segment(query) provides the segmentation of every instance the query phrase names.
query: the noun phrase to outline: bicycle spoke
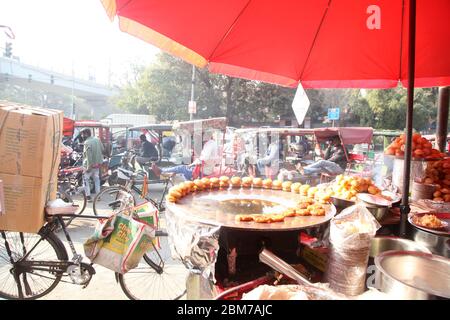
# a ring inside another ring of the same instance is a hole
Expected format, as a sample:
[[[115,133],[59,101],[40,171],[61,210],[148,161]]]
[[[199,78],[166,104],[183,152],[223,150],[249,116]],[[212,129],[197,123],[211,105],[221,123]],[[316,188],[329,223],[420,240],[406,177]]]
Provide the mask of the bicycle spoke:
[[[52,290],[59,281],[62,274],[55,273],[50,268],[35,272],[32,265],[28,267],[23,263],[27,261],[45,261],[56,262],[61,260],[58,257],[58,253],[50,240],[37,234],[33,234],[12,232],[2,232],[2,237],[0,237],[0,297],[16,299],[21,298],[28,299],[37,297]],[[36,271],[40,267],[36,265]]]

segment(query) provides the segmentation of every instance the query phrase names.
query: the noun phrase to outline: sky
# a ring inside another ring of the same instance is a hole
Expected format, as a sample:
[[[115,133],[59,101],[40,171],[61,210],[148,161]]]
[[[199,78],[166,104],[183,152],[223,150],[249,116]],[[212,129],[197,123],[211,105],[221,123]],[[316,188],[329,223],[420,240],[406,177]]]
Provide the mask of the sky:
[[[13,55],[19,57],[21,62],[71,75],[73,64],[75,76],[84,79],[88,79],[89,75],[94,76],[97,82],[106,84],[119,81],[127,71],[130,64],[136,62],[147,64],[151,63],[159,49],[119,30],[117,22],[111,22],[107,16],[99,0],[0,0],[0,25],[6,25],[12,28],[16,38],[12,41]],[[2,53],[5,42],[9,40],[0,29],[0,46]]]

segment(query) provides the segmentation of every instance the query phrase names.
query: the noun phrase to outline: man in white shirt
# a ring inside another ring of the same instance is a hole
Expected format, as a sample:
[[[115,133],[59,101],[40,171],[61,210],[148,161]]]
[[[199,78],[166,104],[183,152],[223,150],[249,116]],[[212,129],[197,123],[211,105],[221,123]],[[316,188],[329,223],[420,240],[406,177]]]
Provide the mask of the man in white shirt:
[[[203,135],[203,140],[204,144],[199,158],[194,161],[191,165],[181,165],[173,167],[163,168],[158,168],[155,164],[152,168],[153,172],[158,176],[162,173],[171,173],[182,174],[187,180],[191,180],[197,177],[193,177],[193,172],[196,166],[203,164],[203,175],[207,176],[212,174],[216,165],[220,160],[219,155],[217,142],[213,138],[212,132],[206,131]]]

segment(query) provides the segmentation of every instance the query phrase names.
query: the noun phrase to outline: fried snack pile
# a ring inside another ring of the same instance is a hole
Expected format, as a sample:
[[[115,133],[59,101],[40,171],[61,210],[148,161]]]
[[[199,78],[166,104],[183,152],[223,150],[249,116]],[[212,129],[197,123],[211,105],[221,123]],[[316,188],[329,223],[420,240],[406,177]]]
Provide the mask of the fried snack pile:
[[[419,182],[427,184],[435,184],[436,190],[433,195],[433,201],[441,201],[450,202],[450,158],[442,160],[428,162],[425,171],[425,177]]]
[[[285,218],[289,218],[299,216],[323,216],[327,213],[324,205],[318,202],[313,199],[307,197],[303,197],[294,207],[287,208],[285,211],[280,214],[260,214],[236,215],[235,219],[239,222],[251,222],[264,223],[283,222]]]
[[[443,227],[443,224],[441,220],[434,215],[430,214],[426,214],[421,217],[415,215],[412,219],[415,224],[424,227],[434,229],[438,229]]]
[[[439,150],[432,148],[432,143],[418,133],[414,133],[412,137],[412,142],[413,158],[424,159],[437,159],[442,158],[446,154],[442,154]],[[398,137],[386,148],[384,153],[387,155],[391,155],[399,157],[404,157],[406,138],[405,134],[402,134]]]
[[[370,178],[365,178],[354,176],[350,176],[338,175],[332,187],[331,196],[332,196],[347,200],[354,201],[356,200],[356,195],[359,193],[369,193],[373,195],[380,195],[381,191],[374,183]]]

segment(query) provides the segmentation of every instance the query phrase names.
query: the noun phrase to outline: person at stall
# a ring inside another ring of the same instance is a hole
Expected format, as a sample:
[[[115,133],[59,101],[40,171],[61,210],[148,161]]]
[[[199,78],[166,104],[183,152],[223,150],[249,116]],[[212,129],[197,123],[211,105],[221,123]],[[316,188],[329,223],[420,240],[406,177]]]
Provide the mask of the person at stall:
[[[140,156],[136,156],[136,161],[141,165],[142,165],[151,161],[157,161],[159,157],[158,151],[155,146],[154,144],[147,140],[147,138],[145,134],[141,134],[140,137],[141,143]]]
[[[203,133],[203,148],[199,157],[192,164],[188,165],[182,165],[171,167],[164,168],[160,168],[153,163],[152,170],[156,176],[160,176],[162,174],[172,173],[177,174],[182,174],[186,180],[193,180],[193,173],[197,165],[198,166],[202,166],[202,172],[204,176],[212,175],[215,167],[219,160],[218,153],[218,147],[217,143],[214,139],[211,131],[207,131]]]
[[[171,155],[174,148],[176,144],[175,138],[173,137],[163,137],[163,141],[162,145],[163,151],[163,156],[167,158],[169,158]]]
[[[260,175],[265,175],[266,169],[271,167],[278,163],[280,156],[280,147],[278,142],[271,138],[271,136],[268,136],[269,141],[269,145],[263,158],[257,160],[257,167]]]
[[[84,185],[86,196],[88,201],[91,201],[91,196],[90,181],[91,177],[93,178],[95,191],[97,195],[100,191],[100,168],[103,162],[103,156],[104,148],[102,143],[97,137],[93,137],[90,129],[86,128],[87,129],[82,130],[80,134],[84,142],[83,151],[83,163],[84,171],[83,175]]]
[[[324,159],[317,162],[313,164],[303,167],[300,164],[298,167],[298,171],[303,175],[310,175],[323,173],[327,173],[335,175],[343,173],[345,171],[347,164],[347,158],[346,153],[342,144],[338,136],[334,136],[327,141],[327,147],[324,154]]]

